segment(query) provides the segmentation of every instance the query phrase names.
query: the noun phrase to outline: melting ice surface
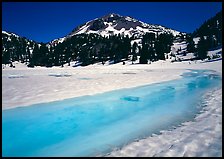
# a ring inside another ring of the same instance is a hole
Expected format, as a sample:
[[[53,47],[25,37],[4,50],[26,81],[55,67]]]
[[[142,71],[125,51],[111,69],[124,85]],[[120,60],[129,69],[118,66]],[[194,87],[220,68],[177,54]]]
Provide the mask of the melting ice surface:
[[[3,156],[90,156],[101,155],[110,152],[113,148],[122,146],[137,139],[149,136],[153,133],[157,133],[161,130],[169,129],[180,124],[185,121],[192,120],[201,108],[201,97],[207,90],[221,86],[221,77],[210,71],[196,71],[195,70],[183,74],[183,78],[176,80],[144,86],[127,89],[123,89],[95,95],[91,96],[86,96],[47,103],[38,104],[27,107],[21,107],[2,111],[2,148]]]

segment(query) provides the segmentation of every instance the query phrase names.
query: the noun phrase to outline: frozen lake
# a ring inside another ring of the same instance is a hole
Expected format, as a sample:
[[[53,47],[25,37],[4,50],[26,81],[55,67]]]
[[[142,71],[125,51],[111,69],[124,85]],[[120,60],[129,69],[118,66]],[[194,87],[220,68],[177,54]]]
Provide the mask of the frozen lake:
[[[110,152],[116,147],[120,147],[132,141],[146,137],[161,130],[169,129],[180,124],[185,121],[192,120],[201,108],[201,96],[208,90],[221,85],[221,77],[217,75],[212,71],[199,71],[193,70],[190,72],[183,74],[183,78],[177,80],[149,85],[127,89],[123,89],[95,95],[91,96],[86,96],[46,103],[37,104],[27,107],[21,107],[5,110],[3,110],[2,116],[2,146],[3,156],[92,156],[101,155]]]

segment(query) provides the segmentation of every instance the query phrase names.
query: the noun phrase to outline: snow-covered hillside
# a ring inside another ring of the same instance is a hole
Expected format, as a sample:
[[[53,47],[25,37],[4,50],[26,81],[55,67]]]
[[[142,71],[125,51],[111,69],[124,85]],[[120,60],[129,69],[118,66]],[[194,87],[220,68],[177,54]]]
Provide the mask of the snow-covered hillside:
[[[173,43],[173,44],[169,53],[165,53],[166,56],[168,56],[168,58],[167,60],[172,62],[177,61],[189,61],[194,60],[195,56],[194,52],[187,52],[187,46],[188,44],[186,40],[176,41],[176,39]],[[220,46],[212,49],[207,52],[207,54],[208,58],[204,60],[206,61],[204,62],[216,59],[222,59],[222,47]],[[201,37],[194,37],[193,40],[195,44],[196,48],[200,38]]]
[[[10,41],[11,40],[10,36],[11,38],[13,36],[18,38],[19,36],[13,33],[5,32],[7,31],[2,31],[2,34],[4,34],[8,36],[9,37],[8,40]]]
[[[24,52],[28,52],[29,49],[29,53],[32,54],[34,46],[35,43],[39,45],[40,47],[40,44],[34,41],[18,35],[14,33],[5,31],[2,31],[2,54],[9,54],[9,51],[11,55],[17,52],[19,54],[23,54]],[[21,56],[20,59],[25,57],[25,55],[19,55]],[[14,57],[18,55],[13,55]]]

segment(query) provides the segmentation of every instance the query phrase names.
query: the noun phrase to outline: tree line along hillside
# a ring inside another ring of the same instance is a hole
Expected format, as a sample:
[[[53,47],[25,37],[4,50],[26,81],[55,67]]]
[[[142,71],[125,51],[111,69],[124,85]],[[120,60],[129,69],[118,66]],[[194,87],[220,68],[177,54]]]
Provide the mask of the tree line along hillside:
[[[153,33],[146,33],[142,39],[142,47],[138,46],[136,42],[131,47],[131,41],[135,39],[132,38],[134,37],[122,36],[120,34],[107,37],[103,37],[97,34],[81,34],[75,35],[65,40],[61,43],[56,44],[52,44],[36,43],[23,38],[14,37],[9,41],[3,35],[3,46],[2,63],[5,64],[15,61],[27,62],[29,67],[38,66],[45,66],[49,67],[54,66],[62,66],[66,63],[70,63],[72,61],[79,61],[83,67],[84,66],[98,62],[102,62],[102,64],[109,60],[115,63],[126,60],[132,55],[132,59],[133,61],[137,59],[137,56],[141,56],[140,63],[146,63],[147,59],[155,61],[157,60],[164,59],[164,53],[168,51],[172,43],[173,36],[169,34],[161,34],[157,36]],[[150,55],[147,53],[150,52]]]
[[[103,64],[107,61],[111,61],[111,63],[115,63],[128,59],[133,61],[137,60],[137,56],[140,56],[139,63],[146,64],[150,61],[165,60],[165,53],[169,53],[171,46],[176,38],[171,34],[165,33],[161,34],[147,33],[141,38],[141,45],[131,41],[136,40],[134,36],[130,37],[118,34],[119,35],[112,35],[107,37],[103,37],[97,34],[78,34],[65,39],[62,43],[38,43],[34,41],[26,39],[27,38],[7,34],[2,31],[2,64],[8,64],[17,61],[25,62],[29,67],[40,66],[44,66],[48,67],[55,66],[62,66],[66,63],[70,64],[71,61],[78,61],[83,66],[100,62]],[[187,48],[187,52],[191,52],[195,53],[196,59],[203,59],[207,58],[207,52],[208,50],[222,45],[222,10],[212,18],[206,21],[197,29],[193,33],[181,37],[188,43]],[[195,44],[193,38],[200,37],[199,43]]]
[[[191,34],[188,34],[186,40],[188,44],[187,47],[187,51],[190,52],[194,52],[196,57],[196,59],[200,59],[202,60],[208,57],[207,55],[207,51],[210,50],[215,49],[222,46],[222,10],[219,12],[213,17],[207,20],[197,29]],[[197,38],[195,37],[199,37],[199,40],[197,44],[196,45],[192,38]]]

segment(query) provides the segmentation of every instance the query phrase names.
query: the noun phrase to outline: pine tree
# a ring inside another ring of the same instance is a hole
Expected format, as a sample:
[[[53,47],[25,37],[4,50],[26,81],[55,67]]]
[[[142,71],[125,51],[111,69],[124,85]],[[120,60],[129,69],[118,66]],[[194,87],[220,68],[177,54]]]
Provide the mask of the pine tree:
[[[88,50],[87,47],[82,47],[79,53],[80,61],[81,62],[82,62],[81,66],[86,66],[90,64],[90,56],[88,55],[90,55]]]
[[[26,52],[26,62],[30,61],[31,57],[30,51],[29,47],[27,47]]]
[[[147,64],[148,62],[148,44],[143,43],[145,44],[143,45],[140,53],[140,64]]]
[[[207,42],[204,37],[203,35],[201,38],[200,36],[200,40],[199,40],[196,54],[195,54],[197,59],[201,59],[202,60],[206,58],[207,58],[207,54],[208,46]]]
[[[157,57],[155,57],[155,60],[165,60],[165,55],[164,54],[165,50],[164,52],[165,48],[165,44],[163,43],[161,42],[163,41],[156,41],[155,44],[155,51],[157,55]]]
[[[45,44],[42,43],[40,47],[39,53],[40,51],[39,56],[40,56],[38,62],[39,60],[39,65],[42,66],[46,66],[47,62],[47,56],[49,52],[48,49]]]
[[[195,53],[195,44],[193,40],[193,37],[191,35],[187,35],[187,38],[186,39],[188,44],[187,45],[187,52],[193,53],[194,51]]]
[[[149,60],[152,61],[156,60],[155,59],[155,52],[153,47],[151,46],[150,45],[148,52],[149,56]]]
[[[135,41],[132,47],[132,59],[131,60],[133,65],[133,62],[137,60],[137,48],[138,46],[136,42]]]

